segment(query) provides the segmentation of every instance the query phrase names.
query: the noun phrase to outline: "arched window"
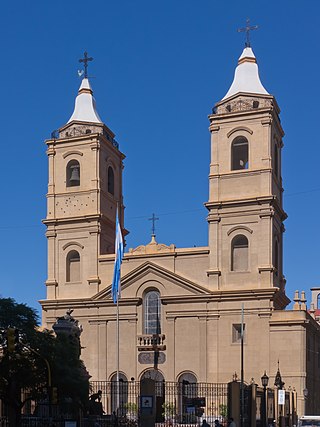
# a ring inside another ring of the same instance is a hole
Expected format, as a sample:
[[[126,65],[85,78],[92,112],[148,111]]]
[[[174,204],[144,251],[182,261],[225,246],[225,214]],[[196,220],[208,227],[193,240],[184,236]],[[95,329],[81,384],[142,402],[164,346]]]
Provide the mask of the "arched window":
[[[126,375],[120,372],[119,373],[119,384],[117,384],[117,373],[113,374],[111,378],[111,403],[112,411],[118,411],[118,415],[122,415],[123,416],[130,412],[130,408],[128,406],[128,381]],[[118,395],[119,393],[119,408],[117,408]]]
[[[109,166],[108,169],[108,181],[107,188],[109,193],[113,195],[114,195],[114,172],[111,166]]]
[[[68,253],[66,263],[66,281],[69,282],[76,282],[80,281],[80,255],[77,251],[73,250]]]
[[[151,290],[146,293],[144,297],[144,334],[161,334],[161,308],[160,293],[155,290]]]
[[[67,187],[75,186],[79,186],[80,184],[80,165],[78,161],[76,160],[72,160],[67,164],[66,173],[66,183]]]
[[[145,370],[142,375],[140,381],[142,381],[145,379],[151,379],[155,381],[160,383],[164,381],[165,380],[163,375],[158,369],[150,368],[146,370]]]
[[[183,382],[186,384],[192,384],[197,383],[197,379],[195,375],[194,374],[189,372],[186,372],[182,374],[179,376],[178,382],[180,383]]]
[[[244,137],[243,136],[239,136],[234,139],[232,143],[231,150],[231,166],[232,170],[237,170],[248,169],[248,153],[249,149],[248,144],[248,140]]]
[[[231,271],[248,271],[248,239],[243,235],[238,235],[233,238],[231,245]]]

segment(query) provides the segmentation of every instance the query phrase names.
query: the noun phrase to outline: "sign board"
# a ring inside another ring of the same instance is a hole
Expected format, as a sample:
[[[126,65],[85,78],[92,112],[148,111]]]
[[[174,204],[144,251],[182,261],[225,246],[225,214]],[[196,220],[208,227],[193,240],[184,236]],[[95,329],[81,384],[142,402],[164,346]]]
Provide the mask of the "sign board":
[[[153,396],[141,396],[141,408],[152,408],[153,406]]]
[[[278,404],[280,405],[284,405],[285,403],[285,390],[278,390]]]

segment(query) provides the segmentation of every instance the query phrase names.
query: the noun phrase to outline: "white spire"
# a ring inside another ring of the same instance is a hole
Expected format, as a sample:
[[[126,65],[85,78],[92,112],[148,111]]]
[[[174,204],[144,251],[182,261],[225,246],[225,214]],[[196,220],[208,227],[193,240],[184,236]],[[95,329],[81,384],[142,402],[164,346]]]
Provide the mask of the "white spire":
[[[255,56],[251,48],[252,47],[246,47],[243,51],[238,61],[238,65],[235,71],[234,79],[232,84],[229,90],[225,96],[224,96],[223,100],[237,93],[242,92],[258,94],[269,94],[263,86],[260,80],[259,74],[258,67]]]
[[[68,122],[69,123],[72,121],[79,121],[97,123],[102,123],[102,122],[96,110],[95,100],[92,94],[93,94],[88,78],[84,78],[80,86],[75,102],[75,107],[73,113]]]

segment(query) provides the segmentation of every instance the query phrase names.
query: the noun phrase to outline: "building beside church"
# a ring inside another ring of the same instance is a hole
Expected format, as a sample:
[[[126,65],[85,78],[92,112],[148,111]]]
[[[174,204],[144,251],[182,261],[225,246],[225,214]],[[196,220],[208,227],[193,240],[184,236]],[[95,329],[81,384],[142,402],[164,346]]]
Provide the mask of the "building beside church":
[[[209,162],[209,197],[206,203],[208,227],[208,246],[184,248],[158,243],[154,235],[149,244],[125,251],[121,275],[122,294],[119,303],[120,349],[120,378],[125,381],[140,380],[146,376],[156,376],[158,380],[199,383],[227,383],[236,372],[240,375],[240,350],[242,307],[244,334],[244,379],[248,384],[253,377],[258,384],[265,370],[273,386],[279,360],[284,387],[296,388],[298,413],[320,413],[320,327],[312,314],[307,311],[304,296],[296,293],[292,310],[286,309],[290,301],[286,294],[283,270],[283,237],[286,214],[283,208],[283,194],[281,164],[284,133],[279,118],[280,110],[274,96],[268,93],[260,81],[255,55],[250,47],[245,47],[239,59],[233,82],[223,99],[218,102],[209,116],[211,139],[211,158]],[[49,328],[70,308],[74,310],[73,315],[82,325],[82,357],[94,381],[110,381],[116,377],[116,308],[110,296],[114,262],[115,218],[118,204],[122,232],[126,235],[122,189],[123,156],[113,133],[99,117],[88,78],[84,78],[76,98],[74,111],[69,120],[54,137],[46,141],[49,166],[46,227],[48,254],[47,298],[41,302],[43,313],[43,325]]]

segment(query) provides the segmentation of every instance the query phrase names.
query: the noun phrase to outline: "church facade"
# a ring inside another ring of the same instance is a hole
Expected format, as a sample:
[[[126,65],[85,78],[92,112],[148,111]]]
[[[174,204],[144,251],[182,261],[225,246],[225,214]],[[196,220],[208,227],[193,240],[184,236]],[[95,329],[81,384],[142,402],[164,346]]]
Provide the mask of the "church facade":
[[[286,214],[283,210],[281,164],[284,133],[279,118],[280,111],[275,98],[267,92],[260,81],[256,59],[251,48],[247,46],[240,56],[231,87],[223,99],[217,103],[209,117],[211,138],[211,158],[209,162],[209,198],[206,203],[208,227],[208,246],[183,248],[158,243],[153,235],[150,243],[125,252],[121,272],[121,297],[119,301],[120,377],[123,381],[140,380],[147,375],[156,375],[158,380],[221,383],[229,382],[236,371],[240,375],[240,345],[243,332],[244,378],[248,384],[253,378],[258,383],[266,370],[273,385],[279,361],[284,386],[296,389],[298,413],[320,413],[320,327],[315,318],[307,311],[304,297],[296,293],[292,310],[286,309],[290,301],[286,294],[283,270],[283,237]],[[47,298],[41,301],[44,327],[50,328],[71,307],[74,316],[82,325],[82,357],[93,380],[106,381],[115,379],[117,369],[116,344],[116,307],[110,294],[113,274],[116,211],[118,207],[123,237],[127,234],[124,224],[124,205],[122,191],[123,156],[113,133],[98,115],[89,81],[86,77],[82,80],[72,116],[55,137],[46,141],[49,166],[46,227],[48,254]],[[313,399],[306,400],[305,389]]]

